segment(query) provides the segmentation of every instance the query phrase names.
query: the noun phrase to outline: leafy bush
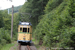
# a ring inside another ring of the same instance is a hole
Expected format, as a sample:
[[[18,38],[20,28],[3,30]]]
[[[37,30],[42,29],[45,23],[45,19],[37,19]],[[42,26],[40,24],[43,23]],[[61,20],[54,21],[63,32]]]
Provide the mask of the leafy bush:
[[[74,42],[75,44],[74,40],[75,42],[75,35],[74,37],[75,33],[75,31],[74,33],[75,29],[74,30],[75,27],[72,25],[74,25],[73,20],[75,22],[73,19],[73,18],[70,14],[69,12],[70,8],[70,6],[73,6],[69,4],[71,3],[70,0],[68,1],[69,0],[64,0],[59,4],[55,1],[57,0],[52,0],[52,3],[51,0],[49,0],[49,1],[45,8],[45,13],[47,14],[43,15],[43,18],[37,26],[33,34],[34,34],[37,40],[41,40],[42,39],[43,40],[43,44],[46,46],[53,47],[64,47],[62,48],[69,47],[73,47],[71,46],[75,47]],[[54,2],[54,5],[58,4],[59,5],[53,8],[53,5],[52,5]],[[53,9],[50,9],[51,8]]]
[[[9,35],[10,31],[8,30],[3,29],[5,28],[0,28],[0,46],[2,46],[6,44],[11,42],[10,33]]]

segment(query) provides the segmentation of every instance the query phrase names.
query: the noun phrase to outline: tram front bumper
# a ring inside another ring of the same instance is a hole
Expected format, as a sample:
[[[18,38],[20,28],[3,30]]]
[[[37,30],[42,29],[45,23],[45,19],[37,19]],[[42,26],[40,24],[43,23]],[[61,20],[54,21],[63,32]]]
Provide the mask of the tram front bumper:
[[[31,43],[33,41],[29,40],[17,40],[18,43],[23,43],[21,42],[29,43],[27,42]]]

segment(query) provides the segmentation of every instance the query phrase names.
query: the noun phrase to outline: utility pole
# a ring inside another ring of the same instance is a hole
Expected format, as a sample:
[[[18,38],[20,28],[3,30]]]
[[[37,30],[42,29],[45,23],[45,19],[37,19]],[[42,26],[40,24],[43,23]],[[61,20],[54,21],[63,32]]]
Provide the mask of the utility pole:
[[[11,24],[11,39],[13,39],[13,10],[14,6],[12,4],[12,13]]]
[[[12,4],[12,13],[11,24],[11,39],[13,39],[13,10],[14,6]],[[12,0],[11,1],[12,3]]]

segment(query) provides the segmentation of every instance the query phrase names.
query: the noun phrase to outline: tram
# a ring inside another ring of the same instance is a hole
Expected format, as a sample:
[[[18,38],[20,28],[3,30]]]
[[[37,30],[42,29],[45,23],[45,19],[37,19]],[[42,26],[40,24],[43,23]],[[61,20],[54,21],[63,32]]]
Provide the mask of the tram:
[[[20,43],[31,43],[32,41],[31,42],[32,38],[32,33],[31,35],[32,31],[32,24],[29,22],[20,22],[18,26],[18,38],[17,42]]]

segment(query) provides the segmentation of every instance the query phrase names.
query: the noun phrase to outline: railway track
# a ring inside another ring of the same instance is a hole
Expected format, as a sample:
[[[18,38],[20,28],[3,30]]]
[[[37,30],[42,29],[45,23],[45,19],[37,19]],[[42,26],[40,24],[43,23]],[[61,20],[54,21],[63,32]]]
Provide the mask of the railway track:
[[[26,44],[22,44],[18,43],[18,50],[37,50],[33,43],[30,45]]]

